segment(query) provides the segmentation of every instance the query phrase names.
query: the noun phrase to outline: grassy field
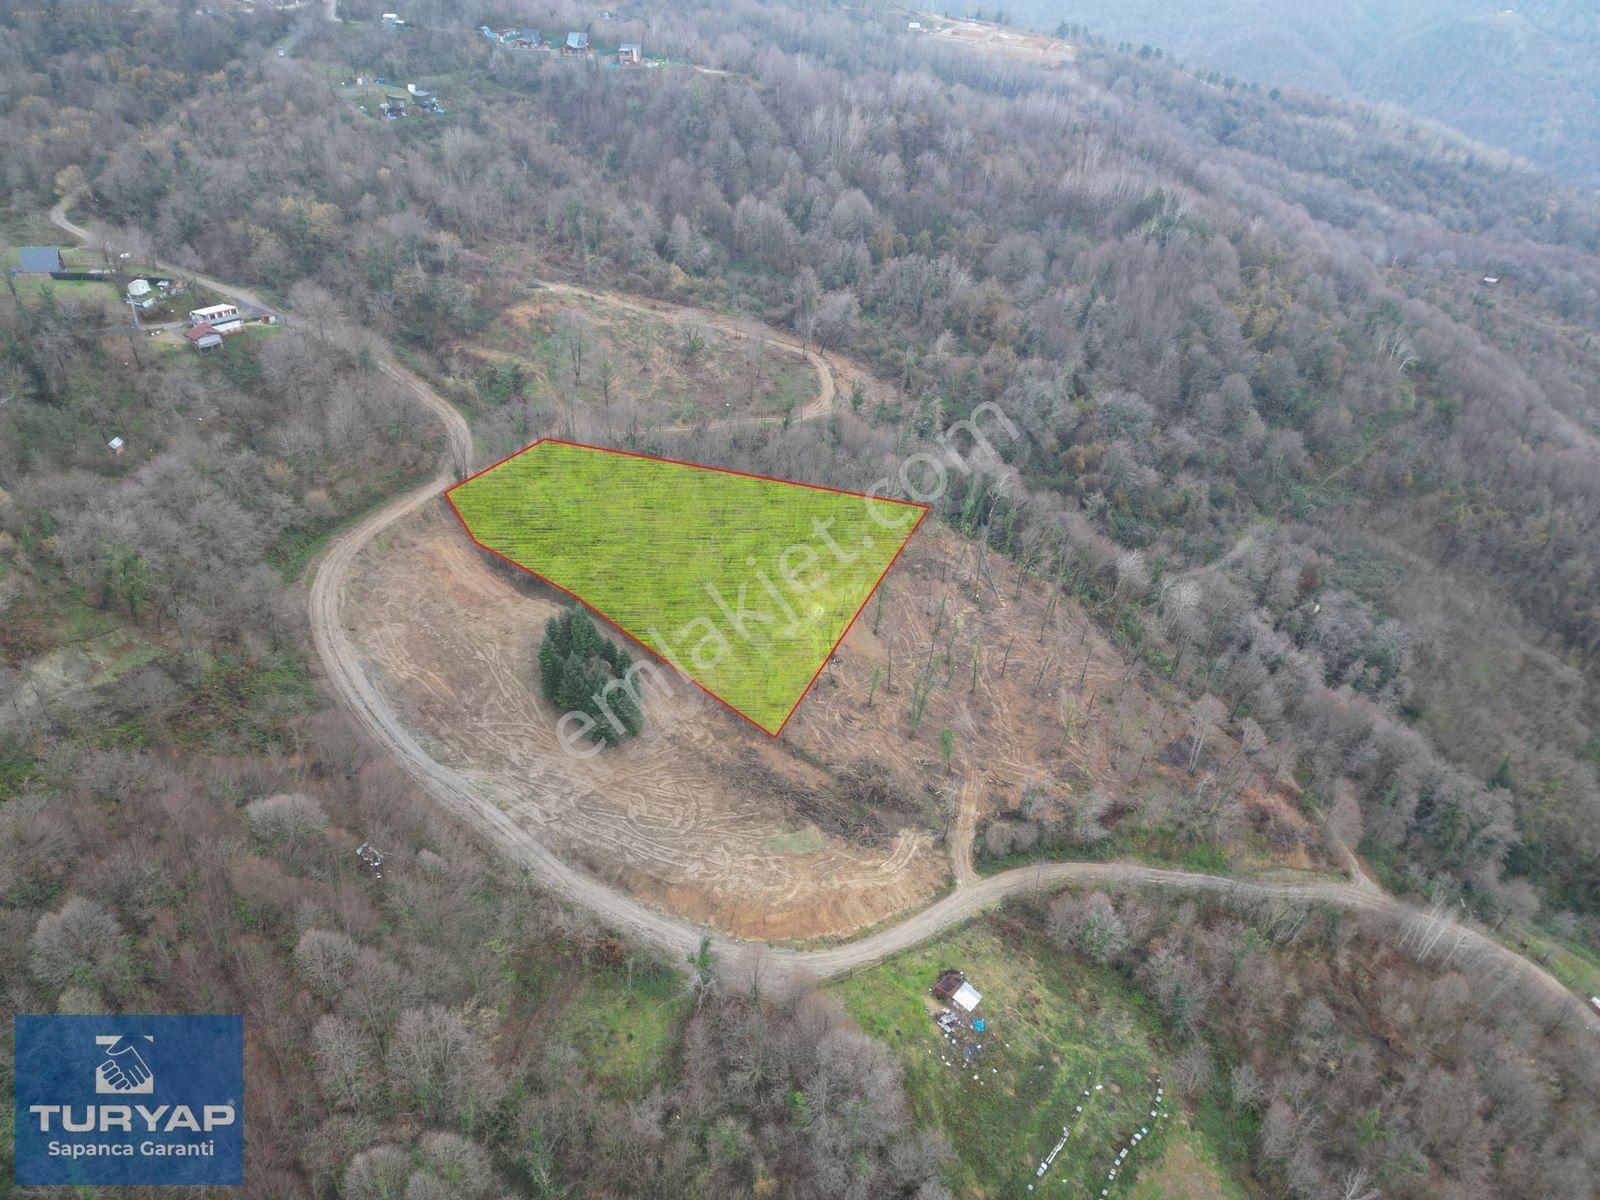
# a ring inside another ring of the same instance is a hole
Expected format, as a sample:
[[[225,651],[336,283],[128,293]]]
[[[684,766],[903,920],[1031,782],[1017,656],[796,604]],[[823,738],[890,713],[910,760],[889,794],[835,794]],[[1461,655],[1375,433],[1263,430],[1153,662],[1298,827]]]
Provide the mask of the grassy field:
[[[952,1189],[961,1197],[1020,1197],[1032,1193],[1042,1197],[1138,1196],[1143,1198],[1233,1196],[1231,1191],[1173,1191],[1163,1175],[1168,1155],[1179,1151],[1200,1165],[1183,1163],[1166,1174],[1218,1179],[1203,1137],[1165,1102],[1155,1105],[1161,1058],[1152,1020],[1116,976],[1091,969],[1017,934],[997,918],[978,923],[833,986],[863,1030],[887,1044],[901,1059],[918,1120],[942,1131],[953,1148]],[[975,1065],[947,1066],[951,1051],[931,1018],[929,987],[944,967],[960,968],[984,996],[978,1011],[987,1021],[985,1052]],[[1035,1171],[1061,1137],[1065,1127],[1071,1133],[1043,1178]],[[1107,1172],[1134,1134],[1150,1129],[1132,1149],[1111,1181]],[[1170,1115],[1153,1121],[1152,1108]]]
[[[872,504],[842,493],[546,440],[452,489],[448,496],[476,541],[574,594],[768,732],[776,734],[923,514],[923,508],[892,500]]]
[[[1593,948],[1573,939],[1565,937],[1551,929],[1535,925],[1508,925],[1502,940],[1543,965],[1559,979],[1585,998],[1600,995],[1600,955]]]
[[[1240,1200],[1245,1194],[1227,1175],[1206,1138],[1175,1114],[1167,1145],[1160,1158],[1139,1173],[1126,1193],[1126,1200]]]
[[[573,996],[568,1011],[572,1016],[570,1040],[592,1078],[607,1092],[619,1098],[636,1099],[648,1095],[652,1087],[664,1081],[673,1045],[690,1002],[681,976],[666,967],[652,966],[636,970],[630,979],[623,965],[605,965],[588,978]]]
[[[673,1050],[691,1001],[680,974],[662,964],[645,961],[579,961],[555,945],[531,950],[508,964],[517,990],[516,1005],[557,1033],[557,1054],[581,1064],[585,1074],[606,1093],[616,1099],[639,1100],[668,1078]]]

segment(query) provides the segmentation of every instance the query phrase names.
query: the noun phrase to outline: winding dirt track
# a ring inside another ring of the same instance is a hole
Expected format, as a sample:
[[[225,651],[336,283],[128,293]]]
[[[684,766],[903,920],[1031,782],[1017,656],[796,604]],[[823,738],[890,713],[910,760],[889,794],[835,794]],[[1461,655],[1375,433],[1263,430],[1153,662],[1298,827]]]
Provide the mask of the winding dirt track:
[[[387,357],[379,367],[441,420],[448,445],[437,476],[338,535],[317,560],[307,596],[312,636],[330,687],[365,729],[429,795],[479,833],[544,888],[593,913],[603,923],[663,952],[668,961],[681,964],[706,938],[722,958],[760,947],[767,971],[795,979],[824,979],[857,969],[928,940],[1014,896],[1081,882],[1112,887],[1145,886],[1256,899],[1278,899],[1330,905],[1389,917],[1415,929],[1423,914],[1379,889],[1348,854],[1353,883],[1253,881],[1121,863],[1043,863],[980,878],[971,867],[975,780],[963,793],[952,852],[956,881],[952,891],[925,909],[869,935],[820,949],[800,950],[741,942],[641,903],[560,858],[461,773],[435,760],[405,727],[390,704],[365,673],[360,654],[349,639],[341,615],[352,565],[372,539],[431,501],[471,466],[473,442],[470,429],[461,414],[421,378]],[[1456,967],[1491,983],[1519,975],[1597,1033],[1600,1015],[1546,970],[1472,926],[1442,917],[1443,931],[1437,938]],[[832,408],[833,372],[826,358],[780,334],[762,332],[774,342],[800,350],[817,368],[824,387],[804,415],[818,415]],[[689,310],[560,284],[548,285],[555,293],[593,297],[656,316]],[[274,310],[255,293],[188,271],[206,287],[265,313]],[[52,223],[94,248],[103,244],[97,236],[70,222],[64,213],[70,198],[50,211]],[[723,328],[752,326],[717,314],[695,313],[696,318]]]
[[[456,771],[435,761],[406,730],[382,693],[370,683],[339,619],[344,586],[355,557],[376,535],[433,499],[471,462],[471,434],[461,414],[418,377],[390,360],[381,369],[412,391],[444,423],[450,444],[443,470],[435,479],[341,534],[318,562],[310,590],[310,616],[315,643],[332,686],[361,723],[429,794],[486,836],[542,886],[593,912],[603,922],[666,951],[669,959],[681,962],[707,936],[722,955],[750,946],[644,905],[556,857],[542,842]],[[963,802],[954,890],[926,909],[866,937],[815,950],[765,949],[767,964],[789,975],[825,978],[853,970],[930,939],[1013,896],[1079,882],[1115,886],[1142,885],[1253,898],[1275,898],[1327,904],[1415,920],[1416,911],[1377,888],[1350,859],[1356,882],[1258,882],[1120,863],[1047,863],[980,878],[972,871],[970,817],[976,802]],[[1552,975],[1476,929],[1453,921],[1440,944],[1450,944],[1464,969],[1476,968],[1491,977],[1511,969],[1567,1003],[1597,1031],[1600,1019]],[[819,371],[830,374],[819,357]]]
[[[741,338],[762,337],[768,345],[802,357],[817,371],[819,393],[793,414],[792,420],[801,422],[831,413],[836,401],[837,391],[833,362],[808,343],[776,331],[752,319],[732,317],[686,306],[644,299],[617,292],[601,292],[575,285],[553,282],[541,282],[541,290],[552,294],[598,302],[615,308],[658,319],[689,319]],[[732,418],[735,423],[778,423],[784,420],[780,417]],[[670,432],[682,432],[687,426],[668,427]]]

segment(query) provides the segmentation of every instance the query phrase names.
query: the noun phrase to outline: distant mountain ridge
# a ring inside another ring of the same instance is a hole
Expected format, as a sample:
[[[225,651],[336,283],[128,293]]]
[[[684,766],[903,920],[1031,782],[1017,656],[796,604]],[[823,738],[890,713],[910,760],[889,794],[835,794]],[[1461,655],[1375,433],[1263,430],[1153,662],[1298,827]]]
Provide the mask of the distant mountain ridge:
[[[1577,0],[1335,0],[1311,10],[1290,0],[1022,0],[1007,7],[1014,19],[1050,29],[1062,22],[1084,23],[1096,36],[1158,47],[1173,58],[1265,84],[1399,103],[1419,115],[1441,120],[1482,141],[1508,149],[1580,186],[1600,185],[1600,6]]]

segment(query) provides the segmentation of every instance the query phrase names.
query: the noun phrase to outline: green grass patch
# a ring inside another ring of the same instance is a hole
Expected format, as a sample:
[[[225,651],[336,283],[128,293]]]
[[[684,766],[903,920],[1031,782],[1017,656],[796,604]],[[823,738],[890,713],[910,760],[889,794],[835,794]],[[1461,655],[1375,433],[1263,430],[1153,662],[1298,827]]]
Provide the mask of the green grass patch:
[[[1541,925],[1508,925],[1503,940],[1543,965],[1555,976],[1585,998],[1600,995],[1600,951]]]
[[[789,832],[769,838],[764,843],[765,848],[775,853],[790,855],[805,855],[817,853],[826,847],[826,840],[820,831],[813,825],[809,825],[802,829]]]
[[[595,973],[573,996],[565,1015],[567,1035],[599,1087],[620,1098],[641,1098],[663,1080],[688,1002],[680,974],[660,965],[636,966],[630,979],[625,965],[610,965]]]
[[[546,440],[451,489],[448,495],[474,540],[578,597],[767,731],[776,734],[923,514],[923,508],[900,501],[869,501],[831,490]]]
[[[1192,872],[1229,875],[1236,868],[1226,847],[1215,841],[1195,841],[1165,826],[1149,825],[1119,828],[1110,836],[1092,844],[1042,838],[1033,848],[998,857],[980,855],[974,867],[981,875],[990,875],[1016,868],[1050,861],[1108,861],[1127,858],[1162,866],[1175,866]]]
[[[0,800],[8,799],[19,794],[30,784],[41,777],[38,763],[16,740],[9,738],[0,738]]]
[[[1122,1196],[1127,1200],[1243,1200],[1246,1194],[1232,1177],[1204,1132],[1192,1126],[1177,1113],[1162,1154],[1139,1172],[1132,1185]]]
[[[116,319],[115,305],[120,304],[120,294],[114,283],[102,280],[60,280],[40,275],[23,275],[16,278],[18,299],[24,303],[40,303],[46,298],[103,301],[109,308],[108,324]],[[126,324],[125,310],[122,317]]]
[[[957,1196],[1023,1197],[1031,1183],[1039,1197],[1097,1197],[1104,1186],[1123,1196],[1142,1170],[1161,1159],[1173,1119],[1149,1120],[1160,1065],[1153,1017],[1115,975],[1086,966],[1012,930],[995,918],[973,924],[925,947],[904,953],[831,988],[865,1031],[886,1044],[902,1061],[911,1101],[919,1120],[943,1131],[955,1154],[950,1183]],[[977,1065],[946,1066],[949,1048],[931,1017],[929,989],[943,968],[958,967],[984,996],[978,1013],[986,1018],[985,1051]],[[1111,1162],[1141,1127],[1151,1129],[1120,1167],[1114,1185],[1105,1179]],[[1034,1172],[1062,1135],[1064,1126],[1072,1133],[1041,1182]]]
[[[668,1080],[674,1051],[690,1002],[680,974],[661,963],[635,957],[597,961],[572,954],[570,943],[531,944],[505,961],[514,990],[513,1006],[521,1018],[547,1029],[553,1042],[582,1067],[586,1075],[610,1096],[626,1100],[639,1099]]]

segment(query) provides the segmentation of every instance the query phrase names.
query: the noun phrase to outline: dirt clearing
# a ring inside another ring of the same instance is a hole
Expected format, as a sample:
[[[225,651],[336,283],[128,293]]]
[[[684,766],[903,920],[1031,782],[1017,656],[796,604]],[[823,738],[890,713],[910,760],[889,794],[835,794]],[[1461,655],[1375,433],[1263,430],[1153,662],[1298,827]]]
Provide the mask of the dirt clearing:
[[[432,756],[462,772],[564,854],[645,901],[741,937],[796,940],[853,933],[928,903],[955,875],[970,880],[973,831],[986,816],[1017,810],[1034,793],[1067,798],[1098,786],[1119,794],[1129,787],[1137,739],[1162,741],[1181,719],[1131,678],[1126,660],[1077,606],[1037,579],[1018,582],[1014,566],[990,553],[980,568],[974,545],[944,530],[920,532],[863,613],[779,741],[753,729],[673,673],[664,694],[647,694],[643,736],[584,761],[559,745],[553,712],[536,696],[535,660],[540,632],[560,600],[531,581],[509,577],[471,544],[440,502],[427,505],[366,548],[354,568],[346,620],[369,674]],[[1144,789],[1154,785],[1158,768],[1148,764]]]
[[[920,25],[922,32],[942,42],[986,55],[1050,67],[1058,67],[1076,61],[1076,48],[1067,41],[1033,31],[968,19],[951,19],[927,13],[915,13],[911,19]]]
[[[740,936],[765,939],[804,938],[857,930],[924,903],[942,887],[948,873],[934,833],[915,824],[902,825],[871,846],[855,845],[821,833],[760,784],[773,772],[790,779],[796,789],[825,793],[833,786],[825,772],[794,757],[676,676],[668,693],[648,696],[646,732],[623,746],[581,761],[558,745],[554,714],[532,690],[538,639],[557,602],[497,574],[438,505],[430,505],[369,547],[354,569],[347,619],[370,672],[434,757],[461,770],[558,849],[643,899]]]

